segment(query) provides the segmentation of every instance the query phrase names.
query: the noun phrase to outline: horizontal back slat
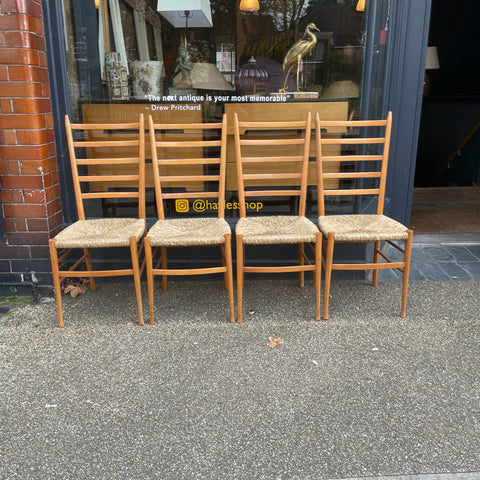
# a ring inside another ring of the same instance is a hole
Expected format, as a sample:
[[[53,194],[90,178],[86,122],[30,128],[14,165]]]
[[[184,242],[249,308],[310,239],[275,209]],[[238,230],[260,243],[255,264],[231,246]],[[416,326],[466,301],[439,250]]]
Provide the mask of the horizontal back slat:
[[[137,192],[95,192],[91,193],[83,193],[81,198],[88,199],[98,199],[129,198],[136,199],[140,198],[139,193]]]
[[[91,158],[85,159],[78,159],[77,162],[78,165],[97,165],[101,166],[108,165],[134,165],[132,166],[138,165],[139,161],[139,157],[131,157],[127,158],[121,158],[89,159]]]
[[[297,145],[301,146],[304,145],[305,140],[300,138],[298,139],[249,139],[241,140],[240,143],[243,146],[255,146],[259,147],[264,146],[276,146],[274,147],[281,146]]]
[[[139,174],[135,175],[85,175],[79,176],[79,181],[82,182],[134,182],[138,183],[139,179]]]
[[[106,141],[101,141],[75,141],[74,144],[75,147],[83,148],[94,147],[100,148],[115,147],[115,148],[122,147],[139,147],[139,140],[122,140],[118,141],[116,140],[110,141],[104,140]]]
[[[321,142],[322,145],[345,145],[366,144],[381,144],[385,142],[384,138],[346,138],[336,139],[328,138],[326,139],[322,139]]]
[[[301,196],[301,190],[284,190],[278,189],[280,190],[261,190],[251,191],[245,190],[244,193],[245,197],[267,197],[290,196]]]
[[[359,189],[352,188],[348,189],[334,189],[328,190],[328,195],[343,196],[367,195],[378,195],[380,190],[378,189]]]
[[[242,161],[243,164],[253,163],[257,164],[260,163],[282,163],[299,162],[303,162],[303,157],[299,156],[277,157],[260,157],[255,156],[246,158],[243,156]]]
[[[197,199],[202,198],[214,198],[219,199],[219,192],[204,192],[173,192],[175,193],[163,192],[162,195],[162,199],[187,199],[192,198]]]
[[[322,160],[325,164],[325,162],[336,162],[334,163],[343,162],[350,162],[377,161],[381,161],[383,157],[380,155],[342,155],[344,156],[336,155],[331,156],[329,155],[322,155]]]
[[[323,177],[326,178],[349,179],[360,178],[380,178],[382,172],[340,172],[336,173],[323,173]]]

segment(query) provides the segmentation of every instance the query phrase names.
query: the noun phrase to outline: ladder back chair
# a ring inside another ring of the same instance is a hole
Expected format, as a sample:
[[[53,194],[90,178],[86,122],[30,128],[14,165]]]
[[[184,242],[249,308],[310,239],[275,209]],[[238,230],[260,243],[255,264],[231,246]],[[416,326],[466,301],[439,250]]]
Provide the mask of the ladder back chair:
[[[126,276],[133,276],[138,310],[138,322],[143,326],[143,320],[140,278],[142,269],[139,265],[139,257],[143,248],[143,238],[146,232],[145,207],[145,132],[143,115],[140,115],[138,122],[125,123],[73,124],[65,115],[65,124],[78,217],[78,221],[70,225],[49,241],[52,269],[60,327],[64,326],[61,283],[68,278],[88,277],[91,291],[96,290],[95,277]],[[132,267],[119,269],[94,270],[90,249],[129,248]],[[85,215],[88,208],[87,203],[98,199],[129,199],[129,204],[133,206],[134,216],[111,218],[93,218],[93,215]],[[66,269],[66,258],[79,249],[83,251],[81,256],[70,268]],[[78,269],[85,263],[87,271]],[[124,167],[129,167],[129,173],[125,174]]]
[[[392,115],[390,111],[385,120],[323,121],[316,115],[316,131],[319,228],[323,236],[325,257],[323,261],[325,275],[323,318],[328,319],[329,300],[332,270],[373,270],[373,286],[377,285],[379,269],[397,269],[403,273],[402,295],[400,316],[405,317],[413,231],[395,220],[383,214],[392,121]],[[376,214],[350,214],[326,215],[326,197],[363,198],[370,202],[376,202]],[[373,263],[350,263],[333,262],[334,248],[337,243],[373,243]],[[387,242],[403,254],[401,261],[392,261],[382,250],[382,242]],[[339,162],[342,166],[338,172],[326,172],[326,167],[333,162]],[[327,148],[333,144],[341,147],[340,153],[333,155],[326,152]],[[336,136],[329,132],[344,126],[349,134]],[[327,184],[333,179],[337,181],[337,186],[332,187]]]
[[[154,324],[154,276],[162,276],[162,290],[166,290],[168,275],[195,275],[223,273],[225,286],[229,297],[230,321],[234,322],[234,306],[231,238],[231,229],[224,217],[226,154],[226,116],[224,115],[221,122],[211,123],[191,123],[169,124],[154,123],[149,115],[149,133],[152,155],[152,164],[158,220],[149,230],[145,240],[145,253],[146,259],[149,302],[149,323]],[[221,266],[198,268],[167,268],[167,247],[211,247],[220,247]],[[167,203],[175,203],[176,210],[181,216],[177,218],[166,218]],[[192,203],[194,216],[183,217],[190,210],[190,199],[194,199]],[[192,166],[201,167],[202,172],[197,174],[192,173]],[[211,216],[194,212],[202,210],[201,204],[205,211],[211,211]],[[182,192],[177,191],[180,184],[189,185]],[[169,188],[174,184],[178,188]]]
[[[310,143],[312,121],[309,112],[302,121],[259,121],[253,122],[239,121],[236,112],[234,118],[234,135],[240,217],[236,226],[237,294],[237,321],[242,322],[242,298],[245,273],[281,273],[298,272],[300,286],[304,286],[304,271],[312,271],[314,276],[316,306],[315,319],[320,320],[320,295],[321,235],[315,224],[305,217]],[[245,265],[245,246],[257,246],[259,245],[298,245],[298,264],[294,265],[268,266]],[[291,198],[297,198],[296,215],[247,215],[246,203],[264,198],[273,200]],[[305,243],[313,251],[314,263],[310,261],[305,251]],[[271,184],[278,181],[278,185]]]

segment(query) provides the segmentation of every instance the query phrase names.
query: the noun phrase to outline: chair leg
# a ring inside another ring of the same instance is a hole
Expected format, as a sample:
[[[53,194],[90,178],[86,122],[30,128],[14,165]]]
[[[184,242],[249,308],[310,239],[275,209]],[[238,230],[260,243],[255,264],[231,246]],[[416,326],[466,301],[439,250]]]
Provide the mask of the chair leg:
[[[334,233],[329,232],[327,238],[327,246],[325,262],[325,276],[324,299],[324,311],[323,318],[328,319],[329,298],[330,292],[331,276],[333,260],[334,244]]]
[[[408,237],[405,243],[404,266],[403,272],[402,291],[402,301],[400,317],[405,317],[406,313],[406,306],[408,286],[411,258],[411,252],[413,240],[413,230],[408,229]]]
[[[166,247],[162,246],[161,249],[161,254],[162,258],[161,265],[162,269],[166,270],[167,268],[167,251]],[[162,274],[162,290],[165,291],[167,290],[167,276],[166,274]]]
[[[232,261],[231,238],[231,234],[225,234],[225,249],[224,247],[225,255],[225,261],[226,271],[224,277],[226,280],[226,287],[228,291],[229,300],[230,318],[231,323],[235,322],[234,300],[233,283],[233,268]]]
[[[90,249],[84,249],[85,261],[87,268],[88,272],[93,270],[90,252]],[[96,290],[95,278],[93,277],[89,277],[89,284],[91,292]]]
[[[226,255],[225,248],[226,242],[225,240],[225,245],[220,245],[221,249],[221,253],[222,265],[224,267],[226,267]],[[224,283],[225,289],[229,290],[228,289],[228,277],[227,279],[228,274],[228,270],[226,269],[224,273]]]
[[[315,268],[314,273],[315,295],[315,305],[316,303],[315,312],[315,320],[320,320],[321,289],[321,277],[322,255],[322,242],[323,238],[321,233],[319,231],[316,235],[315,252]]]
[[[300,244],[299,245],[299,265],[302,266],[304,265],[304,244],[302,243]],[[304,271],[299,271],[299,283],[300,287],[304,287]]]
[[[56,302],[57,306],[59,327],[64,327],[63,310],[62,306],[61,289],[61,284],[59,274],[58,257],[58,253],[55,245],[56,241],[55,239],[49,239],[49,246],[51,261],[53,280],[55,292]]]
[[[379,259],[379,253],[381,241],[377,241],[375,242],[374,243],[374,250],[373,263],[378,263]],[[372,284],[373,286],[377,286],[378,280],[378,269],[373,269],[372,276]]]
[[[148,295],[149,307],[149,323],[154,325],[154,283],[153,264],[153,260],[152,249],[149,237],[145,237],[144,244],[145,252],[145,256],[147,276]]]
[[[237,272],[237,322],[242,322],[242,299],[243,293],[244,273],[243,269],[244,263],[244,250],[243,239],[242,235],[236,235],[236,250]]]
[[[142,300],[141,291],[140,275],[139,266],[138,249],[138,245],[136,237],[132,236],[130,239],[130,246],[132,265],[134,280],[136,296],[138,312],[139,322],[138,320],[139,325],[144,325]]]

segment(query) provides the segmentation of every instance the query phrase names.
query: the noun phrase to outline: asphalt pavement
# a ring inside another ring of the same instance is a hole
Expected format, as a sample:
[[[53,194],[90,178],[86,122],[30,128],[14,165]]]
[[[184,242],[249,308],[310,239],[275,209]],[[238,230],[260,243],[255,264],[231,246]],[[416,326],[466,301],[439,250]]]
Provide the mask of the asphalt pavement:
[[[480,479],[480,285],[479,281],[411,282],[405,319],[399,318],[401,285],[397,282],[380,283],[376,288],[363,281],[335,281],[332,286],[329,321],[314,321],[314,289],[310,284],[300,289],[293,278],[247,280],[244,295],[245,322],[236,325],[228,323],[228,299],[221,280],[171,282],[167,291],[156,290],[155,325],[137,326],[134,289],[130,281],[100,282],[97,290],[74,298],[64,297],[65,329],[57,328],[56,304],[50,301],[18,308],[0,320],[0,479],[146,479],[179,480],[187,479],[290,480],[342,479],[395,480],[469,480]],[[147,320],[147,297],[144,285],[144,307]]]

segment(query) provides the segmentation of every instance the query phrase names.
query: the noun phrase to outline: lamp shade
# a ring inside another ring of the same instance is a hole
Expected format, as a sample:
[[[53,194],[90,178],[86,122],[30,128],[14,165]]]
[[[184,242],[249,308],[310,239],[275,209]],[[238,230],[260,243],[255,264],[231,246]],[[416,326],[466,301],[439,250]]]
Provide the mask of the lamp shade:
[[[267,71],[264,67],[257,64],[257,63],[253,56],[247,63],[237,70],[236,77],[236,85],[238,92],[246,94],[252,94],[265,93],[267,90],[269,82],[269,75]]]
[[[241,0],[239,9],[242,11],[258,11],[259,9],[259,1],[257,0]]]
[[[437,47],[432,46],[434,47],[427,47],[427,51],[426,60],[425,70],[439,69],[440,68],[438,56]]]
[[[178,0],[174,1],[170,0],[158,0],[157,7],[157,11],[176,28],[185,28],[186,26],[199,28],[208,27],[212,27],[213,25],[209,0]],[[185,17],[188,11],[188,19]]]
[[[194,89],[233,91],[232,85],[228,82],[215,65],[210,63],[194,63],[191,73],[191,82]],[[181,79],[181,74],[178,74],[174,80],[174,84]]]
[[[336,81],[331,84],[322,95],[321,98],[354,98],[359,97],[359,88],[353,81],[349,80],[343,81]]]

